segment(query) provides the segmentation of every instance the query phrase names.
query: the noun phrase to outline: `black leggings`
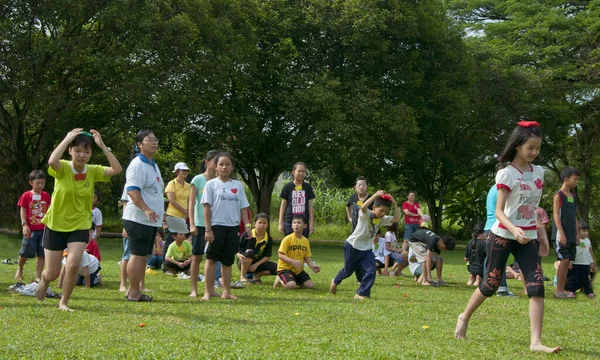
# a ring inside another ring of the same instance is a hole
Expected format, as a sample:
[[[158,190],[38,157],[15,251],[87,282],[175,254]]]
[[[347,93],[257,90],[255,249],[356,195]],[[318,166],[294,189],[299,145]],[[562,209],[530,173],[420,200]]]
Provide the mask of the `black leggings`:
[[[479,288],[482,294],[488,297],[493,295],[498,289],[509,256],[512,252],[516,262],[519,264],[522,273],[526,280],[526,287],[528,296],[544,297],[544,290],[543,274],[539,252],[539,240],[533,239],[526,244],[522,244],[514,240],[500,237],[493,233],[490,233],[490,241],[488,247],[488,251],[487,266],[485,270],[485,280],[480,284]]]

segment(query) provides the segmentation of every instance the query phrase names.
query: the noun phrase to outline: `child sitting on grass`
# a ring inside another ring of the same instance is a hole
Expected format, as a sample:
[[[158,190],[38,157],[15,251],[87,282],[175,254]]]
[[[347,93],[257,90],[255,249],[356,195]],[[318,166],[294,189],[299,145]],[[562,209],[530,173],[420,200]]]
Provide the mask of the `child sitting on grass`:
[[[277,275],[277,264],[268,260],[272,255],[273,240],[266,230],[269,223],[268,215],[264,213],[258,213],[255,218],[255,229],[252,230],[252,235],[249,239],[244,233],[240,240],[240,249],[237,255],[239,268],[241,273],[240,280],[242,284],[247,284],[251,282],[258,284],[262,284],[261,276],[270,275]],[[252,280],[247,279],[247,274],[253,274]]]
[[[478,225],[474,228],[472,236],[474,237],[466,244],[465,251],[465,259],[467,262],[467,266],[470,276],[467,285],[479,286],[482,280],[484,272],[483,264],[486,256],[486,251],[485,232],[482,226]]]
[[[166,271],[171,274],[184,273],[189,272],[190,268],[192,251],[192,246],[190,242],[186,241],[189,231],[184,219],[171,216],[167,218],[168,231],[173,235],[174,242],[169,245],[165,258],[164,266]]]
[[[407,259],[408,253],[407,251],[403,250],[399,247],[396,234],[398,227],[398,222],[394,222],[389,226],[387,231],[385,235],[385,249],[387,254],[389,258],[389,263],[393,263],[392,271],[388,274],[391,276],[399,275],[403,276],[402,271],[407,265],[408,263]]]
[[[590,229],[588,224],[584,222],[580,222],[579,227],[579,244],[577,245],[575,258],[572,262],[572,267],[569,269],[567,277],[567,291],[574,293],[580,289],[582,289],[589,298],[596,298],[590,280],[590,271],[596,268],[594,255],[589,237],[589,233]]]
[[[441,286],[446,284],[442,278],[442,263],[440,251],[450,250],[451,252],[455,247],[455,241],[453,237],[441,237],[429,230],[429,223],[422,222],[419,229],[410,236],[409,243],[410,248],[414,251],[416,257],[419,263],[425,263],[423,274],[423,280],[421,284],[425,286],[437,285]],[[432,280],[431,271],[433,267],[432,262],[436,262],[437,281],[435,284]]]
[[[316,273],[320,272],[320,267],[313,263],[311,259],[311,254],[310,245],[307,238],[302,235],[307,226],[305,217],[301,214],[295,214],[292,219],[292,233],[282,239],[278,252],[279,259],[277,269],[277,275],[273,287],[281,285],[288,289],[296,289],[298,285],[304,288],[313,288],[314,284],[309,275],[303,270],[304,262]]]

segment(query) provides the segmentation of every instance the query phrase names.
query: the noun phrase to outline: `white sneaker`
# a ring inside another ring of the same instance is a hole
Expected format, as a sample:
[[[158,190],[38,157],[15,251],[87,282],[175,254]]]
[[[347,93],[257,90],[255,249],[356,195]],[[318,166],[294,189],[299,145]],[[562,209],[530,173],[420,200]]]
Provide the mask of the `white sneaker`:
[[[237,281],[234,283],[235,282],[231,282],[230,287],[233,288],[237,289],[244,288],[244,286],[242,282],[241,281]]]
[[[185,274],[184,272],[180,272],[178,275],[179,280],[180,279],[184,279],[185,280],[190,279],[190,276]]]
[[[198,279],[200,282],[204,282],[204,276],[201,274],[198,275]]]

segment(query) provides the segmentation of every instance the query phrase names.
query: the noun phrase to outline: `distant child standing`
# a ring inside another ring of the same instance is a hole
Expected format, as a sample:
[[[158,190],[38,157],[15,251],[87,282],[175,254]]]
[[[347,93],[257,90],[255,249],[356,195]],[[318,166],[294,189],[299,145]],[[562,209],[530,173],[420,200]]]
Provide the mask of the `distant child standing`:
[[[119,174],[122,170],[121,165],[109,148],[105,145],[98,131],[92,130],[88,133],[83,132],[81,128],[76,128],[69,132],[52,153],[48,161],[49,166],[48,173],[55,178],[55,186],[50,207],[42,220],[46,227],[43,240],[45,250],[46,268],[42,274],[36,295],[39,300],[44,300],[49,283],[60,276],[61,268],[61,262],[63,251],[67,249],[66,273],[63,283],[63,293],[59,305],[59,309],[69,311],[68,302],[72,294],[83,252],[89,240],[89,231],[92,224],[91,213],[94,186],[98,182],[108,182],[111,177]],[[92,153],[92,137],[98,147],[102,150],[111,166],[88,165]],[[71,157],[71,161],[60,159],[67,148]]]
[[[590,278],[591,271],[596,271],[595,257],[589,237],[590,228],[588,224],[582,221],[579,225],[579,244],[577,244],[576,254],[575,258],[572,262],[572,267],[568,273],[567,291],[574,293],[580,289],[582,289],[589,298],[595,298]]]
[[[287,236],[293,232],[291,225],[293,216],[298,214],[303,215],[308,222],[308,227],[304,230],[303,234],[307,239],[314,231],[314,227],[315,217],[313,203],[315,196],[313,189],[308,183],[304,182],[307,172],[307,167],[305,163],[297,162],[292,166],[292,181],[284,185],[280,194],[281,202],[279,217],[279,224],[278,228],[279,232]]]
[[[205,233],[204,206],[201,201],[206,183],[210,180],[216,177],[216,158],[220,152],[215,150],[211,150],[207,152],[200,169],[201,174],[194,177],[191,182],[190,187],[189,202],[188,206],[190,227],[190,232],[192,236],[192,240],[193,248],[191,265],[190,269],[191,287],[190,297],[197,297],[197,284],[199,277],[199,270],[202,257],[205,251]]]
[[[292,220],[292,227],[293,233],[283,238],[280,245],[278,252],[279,261],[277,267],[277,274],[273,287],[281,285],[288,289],[296,289],[298,285],[304,288],[314,288],[314,283],[304,269],[304,264],[308,265],[316,274],[320,271],[320,267],[312,262],[311,255],[310,245],[307,238],[302,235],[307,225],[303,214],[295,214]]]
[[[388,226],[400,220],[400,213],[395,199],[390,194],[385,194],[383,190],[379,190],[374,195],[364,202],[359,213],[359,218],[357,226],[353,233],[349,236],[344,245],[344,266],[330,284],[330,294],[336,294],[338,285],[355,271],[359,265],[365,271],[359,287],[354,297],[356,299],[363,300],[370,297],[370,292],[375,280],[376,274],[376,261],[372,250],[374,237],[377,236],[380,226]],[[394,207],[394,216],[388,216],[387,214],[392,204]],[[373,211],[368,209],[373,204]]]
[[[23,193],[20,198],[17,205],[20,209],[20,214],[23,237],[20,252],[19,250],[18,268],[14,278],[20,282],[23,278],[23,268],[28,258],[35,258],[37,255],[36,270],[36,281],[40,281],[45,261],[44,250],[42,244],[43,233],[45,226],[41,221],[50,206],[51,200],[50,196],[47,192],[43,191],[46,180],[45,174],[39,170],[33,170],[29,176],[29,183],[32,189]]]
[[[249,204],[242,183],[231,178],[234,166],[233,156],[228,153],[220,153],[216,158],[217,177],[206,183],[201,201],[204,205],[205,239],[209,244],[206,253],[205,274],[205,288],[202,300],[208,300],[212,297],[220,296],[225,299],[237,299],[230,291],[232,268],[239,245],[239,226],[241,219],[245,225],[247,236],[251,236],[251,225],[247,210]],[[216,264],[219,260],[222,265],[223,293],[219,294],[215,291],[214,286],[216,271]]]
[[[565,167],[561,172],[562,187],[554,196],[553,201],[553,224],[552,239],[555,243],[556,254],[559,262],[557,273],[557,283],[555,295],[556,298],[572,298],[576,296],[571,292],[566,291],[567,274],[571,262],[575,259],[578,240],[578,227],[576,210],[577,206],[576,196],[573,191],[578,184],[580,173],[576,168],[570,167]]]
[[[482,281],[484,273],[483,264],[487,253],[486,246],[485,233],[484,228],[478,225],[473,230],[472,239],[466,244],[465,251],[465,260],[468,261],[468,270],[470,274],[470,277],[467,285],[479,286]]]
[[[490,243],[485,279],[473,293],[463,313],[459,315],[455,330],[455,337],[459,339],[465,338],[468,325],[472,315],[485,300],[497,291],[509,254],[513,254],[526,279],[529,300],[530,338],[530,351],[553,353],[560,351],[560,347],[551,348],[543,345],[541,339],[544,311],[544,287],[541,257],[548,254],[548,240],[543,234],[538,241],[538,227],[543,226],[537,220],[537,208],[542,195],[544,170],[541,166],[531,164],[540,153],[542,138],[539,122],[523,121],[513,130],[499,159],[500,164],[510,163],[496,174],[496,182],[498,191],[496,213],[496,221],[490,233]]]
[[[348,220],[352,225],[352,231],[353,233],[358,223],[359,213],[361,208],[365,201],[371,196],[368,192],[368,182],[364,176],[360,176],[356,178],[354,189],[355,189],[355,193],[351,195],[347,201],[346,206],[346,212]],[[364,274],[360,266],[356,269],[355,273],[357,281],[360,282]],[[372,207],[368,209],[372,211]]]

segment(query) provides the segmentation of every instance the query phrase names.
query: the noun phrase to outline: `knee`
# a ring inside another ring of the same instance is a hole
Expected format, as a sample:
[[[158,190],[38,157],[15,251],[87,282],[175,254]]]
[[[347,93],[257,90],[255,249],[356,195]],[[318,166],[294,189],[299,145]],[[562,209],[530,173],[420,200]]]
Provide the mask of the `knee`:
[[[291,281],[285,284],[285,288],[290,289],[296,289],[297,285],[295,281]]]
[[[303,285],[304,288],[308,288],[310,289],[314,288],[314,283],[311,281],[306,281]]]

